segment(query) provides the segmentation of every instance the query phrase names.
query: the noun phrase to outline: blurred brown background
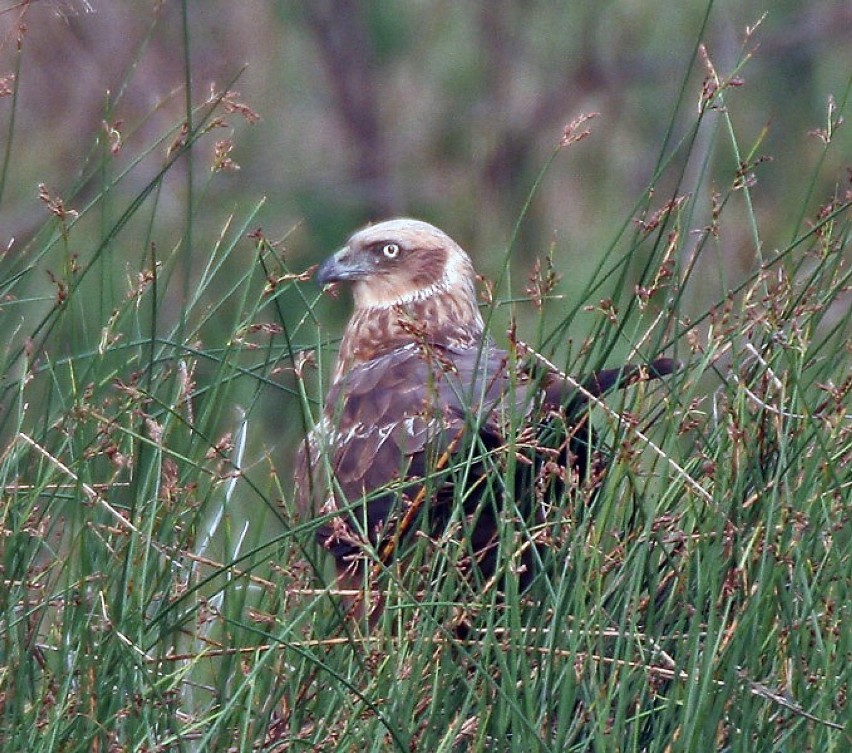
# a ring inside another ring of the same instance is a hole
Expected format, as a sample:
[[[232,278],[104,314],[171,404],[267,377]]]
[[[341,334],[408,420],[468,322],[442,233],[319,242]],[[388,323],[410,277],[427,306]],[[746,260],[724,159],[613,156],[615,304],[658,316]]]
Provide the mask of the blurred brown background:
[[[713,5],[703,34],[706,1],[668,2],[543,3],[526,0],[462,4],[451,0],[295,2],[205,0],[188,4],[193,98],[199,104],[213,86],[231,86],[263,119],[254,127],[237,126],[232,157],[242,168],[212,186],[225,209],[267,195],[262,227],[273,237],[299,225],[287,243],[294,268],[316,261],[364,221],[402,213],[432,220],[463,241],[487,272],[489,249],[503,251],[535,178],[559,140],[564,125],[581,113],[597,111],[593,136],[559,157],[533,200],[517,254],[534,256],[557,238],[559,271],[583,272],[596,248],[609,243],[652,177],[697,40],[703,39],[720,74],[729,75],[742,53],[746,28],[761,19],[766,2],[721,0]],[[12,160],[0,206],[0,243],[19,242],[45,217],[36,193],[39,182],[66,196],[105,121],[121,121],[120,130],[134,132],[121,147],[128,156],[181,120],[185,103],[182,10],[179,2],[44,0],[24,4],[5,2],[0,20],[0,76],[14,73],[19,25],[25,23]],[[760,222],[778,231],[779,242],[801,208],[802,180],[820,156],[820,143],[806,133],[825,124],[829,94],[841,98],[852,69],[852,7],[847,0],[775,0],[748,45],[757,52],[741,74],[745,85],[729,95],[743,149],[749,149],[765,126],[770,129],[759,151],[775,159],[762,168],[755,196]],[[695,112],[705,67],[698,61],[689,78],[684,110],[674,119],[674,139],[680,138]],[[841,163],[826,171],[815,196],[824,198],[844,176]],[[730,239],[730,265],[751,265],[745,239]],[[134,177],[140,185],[163,161],[160,151]],[[718,165],[719,181],[729,183],[731,165]],[[0,99],[0,117],[7,118],[11,98]],[[182,183],[171,182],[179,203]]]

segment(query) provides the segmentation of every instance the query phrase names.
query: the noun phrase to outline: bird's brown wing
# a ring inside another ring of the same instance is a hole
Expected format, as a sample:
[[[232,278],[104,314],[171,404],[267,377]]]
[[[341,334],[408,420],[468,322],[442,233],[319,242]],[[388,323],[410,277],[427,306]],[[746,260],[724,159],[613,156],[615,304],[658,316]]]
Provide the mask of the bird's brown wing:
[[[640,380],[671,373],[675,363],[664,359],[642,368],[632,366],[598,372],[581,381],[582,390],[549,371],[539,377],[518,367],[505,352],[493,347],[454,349],[412,344],[395,350],[358,367],[339,380],[329,392],[322,419],[301,448],[297,458],[296,501],[301,514],[309,518],[328,512],[330,519],[318,528],[317,537],[340,559],[356,552],[365,540],[381,543],[390,525],[399,518],[407,504],[416,499],[425,483],[429,497],[426,503],[438,521],[449,513],[444,508],[454,500],[452,463],[445,462],[448,449],[466,464],[465,485],[472,485],[489,470],[481,456],[504,446],[508,430],[531,429],[561,453],[562,463],[582,465],[592,434],[581,422],[577,434],[566,438],[566,430],[590,397]],[[475,550],[492,535],[487,525],[474,532],[472,545]],[[529,486],[533,481],[526,475],[519,480]],[[478,496],[470,496],[470,507],[477,505]],[[492,459],[490,469],[494,471],[499,459]],[[569,458],[567,440],[575,457]],[[346,507],[347,514],[332,515]]]
[[[524,384],[515,388],[510,379],[506,353],[492,347],[454,350],[433,346],[407,345],[358,367],[336,383],[329,392],[323,418],[297,454],[296,501],[302,514],[311,517],[349,505],[352,509],[347,519],[355,540],[367,536],[375,542],[403,501],[415,498],[424,478],[430,478],[440,457],[447,449],[457,450],[474,435],[491,448],[500,445],[505,427],[519,424],[531,405]],[[353,549],[346,531],[329,523],[322,526],[317,534],[338,556]],[[442,481],[432,478],[435,490],[430,507],[453,496],[445,485],[451,469],[444,462]]]

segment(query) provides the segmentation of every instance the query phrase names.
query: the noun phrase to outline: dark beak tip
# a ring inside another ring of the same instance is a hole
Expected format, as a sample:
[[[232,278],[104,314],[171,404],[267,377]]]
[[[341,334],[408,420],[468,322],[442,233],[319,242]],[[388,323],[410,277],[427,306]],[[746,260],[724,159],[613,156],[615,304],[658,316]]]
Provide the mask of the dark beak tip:
[[[314,275],[314,279],[319,285],[323,286],[329,283],[344,282],[352,282],[363,279],[370,273],[358,256],[354,257],[348,249],[343,249],[321,263]]]
[[[323,286],[329,283],[334,282],[339,280],[334,258],[330,258],[326,260],[319,266],[314,274],[314,279],[318,285]]]

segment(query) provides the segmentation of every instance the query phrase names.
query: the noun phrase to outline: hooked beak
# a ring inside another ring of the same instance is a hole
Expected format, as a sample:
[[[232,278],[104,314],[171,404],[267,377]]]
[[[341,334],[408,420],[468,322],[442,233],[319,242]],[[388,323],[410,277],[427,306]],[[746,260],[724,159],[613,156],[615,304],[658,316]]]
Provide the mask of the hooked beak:
[[[349,246],[345,246],[322,263],[316,272],[314,278],[318,284],[323,285],[333,282],[350,281],[362,279],[372,272],[362,261],[355,257]]]

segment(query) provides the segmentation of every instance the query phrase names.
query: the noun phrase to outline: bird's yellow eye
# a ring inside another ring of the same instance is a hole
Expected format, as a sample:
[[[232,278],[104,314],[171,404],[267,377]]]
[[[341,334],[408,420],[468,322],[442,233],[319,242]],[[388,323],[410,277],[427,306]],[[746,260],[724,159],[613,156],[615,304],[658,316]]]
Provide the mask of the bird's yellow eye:
[[[382,252],[385,257],[389,259],[394,259],[399,255],[400,251],[400,246],[395,243],[387,243],[382,248]]]

